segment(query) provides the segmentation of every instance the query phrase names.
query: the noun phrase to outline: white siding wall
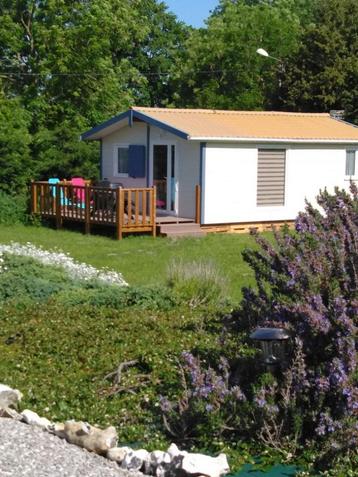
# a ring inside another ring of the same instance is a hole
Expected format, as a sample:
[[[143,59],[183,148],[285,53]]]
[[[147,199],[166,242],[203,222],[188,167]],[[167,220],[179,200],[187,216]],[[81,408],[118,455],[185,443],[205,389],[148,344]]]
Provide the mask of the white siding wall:
[[[159,128],[152,126],[150,128],[150,163],[152,160],[153,144],[175,144],[176,148],[176,176],[178,183],[178,215],[182,217],[195,218],[195,185],[199,183],[200,173],[200,144],[189,142]],[[102,143],[102,163],[103,177],[108,179],[112,182],[122,183],[126,187],[146,187],[147,182],[146,178],[114,177],[114,146],[117,144],[126,144],[147,145],[147,125],[144,123],[138,123],[134,122],[133,127],[126,126],[119,130],[103,138]],[[149,175],[149,181],[151,184],[152,172],[150,168]]]
[[[179,215],[182,217],[195,218],[195,205],[196,207],[195,199],[195,186],[200,182],[200,144],[187,141],[180,140],[178,147],[179,151],[178,164],[179,196]]]
[[[122,183],[124,187],[146,187],[146,179],[144,178],[116,177],[114,174],[115,160],[115,145],[120,144],[127,144],[146,145],[146,124],[142,123],[135,123],[132,128],[127,126],[112,133],[102,139],[102,168],[103,178],[107,178],[110,182],[117,183]]]
[[[257,175],[257,163],[258,151],[257,146],[247,146],[215,144],[209,144],[205,150],[204,173],[204,192],[203,223],[209,224],[220,223],[228,223],[294,219],[299,211],[304,208],[305,198],[314,203],[319,190],[325,187],[332,192],[335,186],[349,188],[349,182],[345,176],[346,147],[342,146],[334,146],[321,147],[308,146],[304,147],[284,145],[278,146],[287,150],[286,161],[285,206],[256,206]],[[265,149],[272,147],[264,144]]]

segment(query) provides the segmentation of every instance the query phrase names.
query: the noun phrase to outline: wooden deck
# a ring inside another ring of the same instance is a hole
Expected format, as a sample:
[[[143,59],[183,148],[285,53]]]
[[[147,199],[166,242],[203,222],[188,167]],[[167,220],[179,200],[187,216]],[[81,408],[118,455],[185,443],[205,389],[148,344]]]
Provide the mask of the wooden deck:
[[[102,225],[116,227],[116,239],[121,239],[124,233],[137,233],[150,232],[154,237],[156,233],[156,188],[139,188],[131,189],[102,187],[89,185],[81,186],[75,186],[68,182],[60,182],[53,184],[43,181],[31,182],[31,213],[46,218],[55,220],[57,228],[61,228],[64,221],[68,221],[84,223],[86,233],[90,233],[92,225]]]
[[[110,226],[116,228],[116,239],[121,239],[124,233],[151,233],[154,237],[157,233],[171,237],[193,236],[197,237],[206,235],[208,233],[248,233],[254,229],[260,232],[271,230],[272,226],[280,228],[286,225],[292,227],[294,221],[274,221],[202,225],[200,214],[200,186],[196,186],[195,219],[175,216],[156,210],[156,187],[123,189],[89,185],[81,186],[73,185],[69,182],[60,182],[53,184],[43,181],[31,182],[31,210],[32,214],[55,221],[57,228],[61,228],[66,221],[78,222],[84,224],[85,233],[90,233],[92,226]]]

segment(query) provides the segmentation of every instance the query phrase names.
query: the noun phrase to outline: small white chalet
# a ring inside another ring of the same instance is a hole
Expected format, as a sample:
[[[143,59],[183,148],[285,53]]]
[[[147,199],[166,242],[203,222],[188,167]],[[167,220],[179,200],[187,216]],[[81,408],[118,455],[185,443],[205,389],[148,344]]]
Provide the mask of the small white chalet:
[[[293,220],[299,211],[303,209],[305,198],[313,202],[320,189],[326,188],[331,191],[335,186],[348,189],[350,180],[358,180],[358,168],[356,161],[358,146],[358,128],[351,124],[335,119],[328,114],[305,113],[176,109],[135,107],[95,127],[82,135],[82,140],[99,140],[101,146],[100,177],[122,184],[125,188],[157,185],[157,208],[168,215],[195,218],[197,199],[195,194],[196,186],[200,185],[200,221],[202,225],[244,224]]]

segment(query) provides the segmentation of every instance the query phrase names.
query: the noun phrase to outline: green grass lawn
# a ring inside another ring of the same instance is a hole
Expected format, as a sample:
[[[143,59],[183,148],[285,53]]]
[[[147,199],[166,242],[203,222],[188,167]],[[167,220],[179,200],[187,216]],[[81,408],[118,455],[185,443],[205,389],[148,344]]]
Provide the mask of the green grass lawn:
[[[165,282],[168,266],[173,259],[182,259],[186,261],[202,260],[214,262],[220,273],[227,278],[229,296],[235,300],[241,299],[241,287],[254,283],[252,272],[242,258],[241,253],[244,248],[255,246],[253,238],[246,234],[210,234],[204,238],[187,238],[174,240],[160,237],[154,239],[149,236],[129,236],[118,242],[112,238],[95,235],[86,236],[76,231],[57,231],[46,227],[24,226],[20,225],[12,226],[6,226],[0,225],[0,243],[7,243],[14,241],[22,243],[29,242],[42,246],[47,249],[59,248],[66,252],[79,261],[85,262],[97,267],[108,267],[122,273],[127,282],[132,285],[139,285],[160,284]]]

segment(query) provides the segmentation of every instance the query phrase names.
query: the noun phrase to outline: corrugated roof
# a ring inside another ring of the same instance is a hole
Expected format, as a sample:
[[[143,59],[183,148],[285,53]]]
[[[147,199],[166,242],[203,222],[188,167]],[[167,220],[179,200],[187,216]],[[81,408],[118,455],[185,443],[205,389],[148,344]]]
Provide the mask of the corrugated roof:
[[[332,118],[328,113],[300,113],[265,111],[229,111],[215,110],[133,107],[132,109],[159,122],[188,134],[189,139],[223,139],[245,139],[300,140],[344,141],[353,142],[358,141],[358,127]]]

